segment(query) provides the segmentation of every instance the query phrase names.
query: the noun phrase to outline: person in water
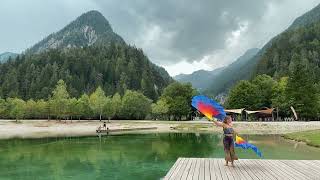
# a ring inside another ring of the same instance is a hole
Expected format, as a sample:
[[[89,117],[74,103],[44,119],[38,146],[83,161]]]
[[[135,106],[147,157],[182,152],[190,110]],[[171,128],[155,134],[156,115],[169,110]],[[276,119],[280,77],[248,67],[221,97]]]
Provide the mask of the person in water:
[[[238,160],[234,150],[234,138],[236,133],[233,128],[232,125],[232,119],[230,116],[226,116],[223,122],[213,121],[215,124],[215,125],[223,128],[224,135],[223,140],[224,149],[225,153],[225,159],[226,163],[225,166],[228,166],[228,162],[231,162],[231,166],[234,166],[234,160]]]

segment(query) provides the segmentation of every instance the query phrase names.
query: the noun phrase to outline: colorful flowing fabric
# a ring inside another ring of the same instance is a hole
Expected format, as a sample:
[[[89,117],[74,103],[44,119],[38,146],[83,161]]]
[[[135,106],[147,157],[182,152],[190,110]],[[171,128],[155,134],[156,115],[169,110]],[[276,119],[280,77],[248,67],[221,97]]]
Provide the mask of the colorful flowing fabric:
[[[244,149],[249,149],[249,148],[253,150],[259,157],[262,157],[262,154],[260,150],[254,145],[247,142],[242,138],[240,136],[236,135],[235,147],[240,147]]]
[[[208,119],[213,120],[213,117],[216,118],[221,121],[226,117],[226,114],[223,108],[220,104],[204,95],[197,95],[199,96],[194,96],[192,99],[192,106],[195,108],[207,117]]]

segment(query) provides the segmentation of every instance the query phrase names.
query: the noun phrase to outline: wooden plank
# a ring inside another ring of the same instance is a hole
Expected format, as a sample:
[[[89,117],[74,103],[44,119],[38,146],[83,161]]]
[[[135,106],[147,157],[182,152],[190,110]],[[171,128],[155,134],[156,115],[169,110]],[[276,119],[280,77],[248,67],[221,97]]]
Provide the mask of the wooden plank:
[[[256,160],[240,160],[244,162],[245,162],[245,163],[249,169],[255,173],[259,178],[260,179],[274,179],[276,178],[271,175],[272,174],[267,173],[267,172],[264,167],[263,167],[259,164],[254,161]]]
[[[253,174],[248,173],[249,169],[244,162],[241,161],[243,160],[238,160],[240,161],[237,161],[238,166],[237,164],[236,168],[239,169],[239,173],[238,173],[242,180],[243,176],[245,180],[246,178],[247,180],[252,179],[259,179]]]
[[[196,158],[191,158],[192,162],[191,166],[186,179],[188,180],[192,180],[193,179],[193,175],[195,170],[196,162]]]
[[[270,168],[263,163],[262,163],[258,160],[254,160],[251,162],[253,162],[260,166],[263,170],[262,171],[266,174],[264,175],[268,175],[269,178],[273,180],[275,180],[279,179],[277,174],[270,169],[272,168]]]
[[[251,170],[243,160],[239,160],[238,164],[241,166],[239,166],[240,172],[243,176],[244,174],[245,179],[250,179],[259,180],[258,176],[256,176],[254,172],[253,174]]]
[[[270,160],[265,160],[264,162],[265,164],[269,164],[269,166],[273,168],[278,174],[281,179],[288,179],[297,180],[297,178],[292,174],[288,172],[289,170],[289,168],[288,167],[284,168],[283,166],[282,169],[278,161],[279,160],[275,160],[269,161]]]
[[[295,162],[291,160],[290,161],[286,160],[279,160],[283,165],[284,167],[288,167],[287,170],[287,172],[295,176],[297,180],[298,179],[304,179],[309,178],[304,174],[307,173],[308,175],[308,171],[306,171],[304,172],[302,168],[303,168],[307,165],[303,164],[301,164],[297,162]],[[296,170],[296,166],[299,166],[298,170],[297,168]],[[309,170],[310,172],[310,169]]]
[[[311,174],[313,178],[318,177],[316,178],[320,177],[320,165],[318,166],[317,166],[313,164],[312,165],[312,161],[302,160],[293,160],[295,163],[297,165],[292,167],[292,168],[302,173],[306,176],[309,177]],[[314,173],[310,173],[311,170]]]
[[[314,163],[317,168],[320,168],[320,160],[310,160],[308,161]]]
[[[102,130],[104,129],[98,130],[97,128],[96,133],[102,133],[100,134],[105,133],[109,134],[107,133],[111,132],[116,132],[131,131],[146,130],[154,130],[158,128],[156,127],[143,127],[139,128],[132,128],[116,129],[110,129]]]
[[[245,170],[247,173],[248,174],[250,175],[252,179],[256,180],[260,180],[259,172],[256,171],[256,169],[249,166],[248,165],[246,162],[248,161],[246,160],[239,160],[239,164],[243,165],[241,166],[243,170]]]
[[[205,178],[203,179],[207,180],[211,180],[210,167],[210,159],[206,159],[208,158],[204,159],[205,163],[204,162],[205,168],[205,177],[204,175]]]
[[[224,166],[224,159],[193,158],[192,158],[179,158],[177,160],[164,178],[165,180],[174,179],[183,179],[193,180],[191,179],[199,180],[197,179],[206,180],[224,180],[243,179],[248,180],[252,179],[257,180],[272,179],[270,180],[285,179],[291,179],[295,180],[306,179],[319,179],[320,175],[320,161],[310,160],[312,161],[304,160],[269,160],[251,159],[236,161],[235,163],[235,167],[228,167]]]
[[[267,165],[269,169],[270,168],[271,171],[273,171],[275,176],[279,179],[287,179],[289,180],[294,179],[290,176],[288,176],[288,174],[284,172],[284,170],[283,169],[279,169],[278,167],[273,164],[270,163],[266,160],[264,160],[263,163],[266,167]]]
[[[295,162],[291,161],[282,162],[284,161],[282,160],[272,160],[274,161],[268,160],[272,163],[275,163],[279,166],[276,166],[280,169],[281,168],[286,170],[284,171],[295,179],[304,179],[308,178],[308,177],[304,175],[306,174],[300,172],[300,171],[295,170],[293,167],[298,165]]]
[[[201,158],[199,159],[200,161],[199,176],[199,180],[203,180],[205,177],[205,169],[204,158]]]
[[[224,165],[225,161],[224,159],[219,159],[217,160],[219,165],[219,166],[222,173],[224,172],[226,175],[228,179],[228,180],[232,180],[235,179],[231,173],[229,169],[230,168]]]
[[[190,159],[188,158],[184,158],[184,161],[178,173],[177,179],[181,179],[183,174],[186,173],[184,172],[188,170],[186,170],[187,166],[187,165]]]
[[[228,178],[226,174],[224,172],[220,165],[221,163],[217,160],[215,158],[214,163],[216,168],[219,169],[219,170],[221,177],[222,180],[228,180]]]
[[[178,158],[167,174],[164,179],[170,179],[170,178],[175,170],[177,166],[180,162],[180,160],[182,159]]]
[[[181,178],[181,179],[185,180],[183,179],[187,179],[189,173],[191,169],[193,161],[195,160],[191,158],[188,158],[188,162],[186,166],[185,170],[182,175]]]
[[[284,160],[281,162],[289,166],[293,171],[301,173],[303,178],[305,179],[311,176],[311,174],[313,178],[318,177],[320,177],[320,173],[319,171],[320,169],[316,170],[317,169],[313,169],[313,167],[308,164],[304,163],[303,162],[303,161],[286,160]],[[314,173],[310,173],[311,170]],[[309,176],[307,175],[310,174]]]
[[[200,161],[197,157],[197,159],[194,160],[196,160],[196,164],[194,172],[192,179],[194,180],[198,180],[199,179],[199,175],[200,171],[199,173],[200,167]]]
[[[183,158],[183,163],[182,161],[181,167],[176,176],[175,179],[181,179],[186,170],[187,165],[190,159],[188,158]]]
[[[177,179],[178,175],[179,177],[179,172],[182,167],[183,163],[185,159],[186,158],[180,158],[179,157],[180,161],[177,166],[175,170],[172,174],[170,178],[171,179]]]
[[[222,179],[222,177],[220,175],[220,170],[216,168],[215,169],[214,161],[216,160],[212,159],[209,159],[210,169],[209,167],[210,175],[211,180],[215,180]]]
[[[235,167],[229,167],[232,165],[229,164],[228,168],[230,171],[230,172],[232,175],[234,179],[243,179],[243,177],[239,171],[238,173],[239,169],[239,165],[238,163],[236,167],[236,164]]]
[[[320,160],[318,165],[317,162],[318,161],[302,160],[292,160],[296,163],[299,164],[299,168],[305,169],[312,170],[316,173],[314,174],[318,174],[320,177]]]
[[[313,161],[303,160],[298,161],[306,166],[306,168],[308,168],[310,170],[314,171],[316,175],[317,173],[320,177],[320,164],[319,165],[315,162],[319,162],[320,163],[320,161]]]

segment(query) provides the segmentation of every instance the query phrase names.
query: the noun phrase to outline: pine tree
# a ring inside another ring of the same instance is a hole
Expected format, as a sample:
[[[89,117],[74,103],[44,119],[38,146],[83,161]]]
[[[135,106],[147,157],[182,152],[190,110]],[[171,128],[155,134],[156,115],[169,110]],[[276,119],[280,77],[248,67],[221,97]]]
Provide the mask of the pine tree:
[[[317,116],[318,112],[319,112],[318,108],[319,108],[317,92],[312,74],[309,68],[310,67],[307,61],[301,61],[300,56],[295,54],[291,60],[295,62],[291,72],[288,80],[288,84],[286,90],[287,99],[289,100],[289,104],[294,107],[297,112],[300,119],[311,119]]]

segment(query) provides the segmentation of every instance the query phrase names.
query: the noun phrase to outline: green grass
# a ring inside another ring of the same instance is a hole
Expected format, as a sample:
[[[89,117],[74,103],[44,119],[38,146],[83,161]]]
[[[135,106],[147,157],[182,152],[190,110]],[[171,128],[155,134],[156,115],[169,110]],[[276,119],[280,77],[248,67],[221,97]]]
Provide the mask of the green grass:
[[[293,140],[305,142],[308,145],[316,147],[320,147],[320,129],[318,130],[307,131],[291,133],[283,135],[284,138]]]

